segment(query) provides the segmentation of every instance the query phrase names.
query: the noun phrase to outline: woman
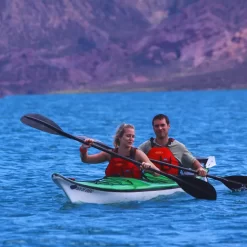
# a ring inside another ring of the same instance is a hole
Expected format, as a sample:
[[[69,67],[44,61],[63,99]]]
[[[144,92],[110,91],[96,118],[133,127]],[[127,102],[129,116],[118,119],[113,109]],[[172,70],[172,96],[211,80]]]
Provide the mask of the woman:
[[[119,154],[119,155],[128,157],[137,161],[142,162],[142,164],[140,168],[136,165],[131,162],[121,158],[115,157],[110,154],[103,151],[97,154],[88,155],[87,150],[83,144],[80,148],[80,154],[82,162],[89,163],[101,163],[106,161],[110,161],[105,171],[106,176],[116,176],[138,178],[138,179],[142,178],[142,174],[141,169],[145,169],[152,168],[159,171],[159,170],[148,158],[146,154],[142,151],[132,146],[134,142],[135,136],[135,130],[133,125],[129,124],[122,124],[117,130],[114,139],[114,147],[116,148],[111,151]],[[86,139],[85,141],[89,148],[94,140],[90,139]]]

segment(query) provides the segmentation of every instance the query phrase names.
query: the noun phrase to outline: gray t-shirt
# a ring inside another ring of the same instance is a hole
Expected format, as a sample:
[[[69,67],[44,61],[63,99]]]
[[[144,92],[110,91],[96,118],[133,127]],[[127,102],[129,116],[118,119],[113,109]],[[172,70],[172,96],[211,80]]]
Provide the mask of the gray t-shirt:
[[[176,140],[174,140],[168,147],[178,161],[180,162],[181,166],[185,167],[186,168],[193,168],[193,164],[196,159],[188,150],[185,146],[185,145]],[[144,152],[145,154],[149,154],[148,153],[151,148],[151,141],[149,140],[140,145],[138,148]],[[159,145],[155,145],[155,142],[154,145],[157,146]]]

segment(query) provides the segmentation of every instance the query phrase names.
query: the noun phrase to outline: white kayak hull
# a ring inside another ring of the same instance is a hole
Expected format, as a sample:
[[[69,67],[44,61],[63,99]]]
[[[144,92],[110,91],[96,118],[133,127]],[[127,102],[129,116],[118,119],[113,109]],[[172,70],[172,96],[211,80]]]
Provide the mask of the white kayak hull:
[[[173,194],[177,192],[184,192],[179,186],[169,188],[148,190],[127,191],[108,191],[101,188],[94,188],[89,186],[85,186],[74,181],[70,179],[66,178],[59,174],[53,174],[52,179],[64,192],[66,196],[67,196],[71,203],[84,203],[105,204],[109,204],[126,202],[139,201],[146,201],[155,198],[159,196],[167,196]]]

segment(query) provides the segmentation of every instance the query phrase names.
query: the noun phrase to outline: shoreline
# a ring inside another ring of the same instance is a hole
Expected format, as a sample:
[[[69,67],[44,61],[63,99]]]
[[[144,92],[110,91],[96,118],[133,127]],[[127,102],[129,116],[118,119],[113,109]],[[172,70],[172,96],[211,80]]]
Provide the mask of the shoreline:
[[[236,68],[222,71],[217,71],[209,73],[203,74],[199,74],[181,77],[176,77],[156,80],[150,81],[143,83],[137,83],[131,82],[123,84],[108,84],[103,87],[104,83],[96,82],[90,84],[93,86],[83,87],[78,87],[78,89],[74,89],[48,90],[48,88],[45,88],[41,91],[38,90],[38,86],[36,85],[29,84],[29,87],[23,88],[15,88],[15,90],[10,90],[13,88],[4,89],[0,90],[0,99],[9,96],[21,95],[54,94],[63,94],[96,93],[111,93],[116,92],[120,93],[131,92],[153,92],[162,91],[166,92],[177,91],[197,91],[228,90],[238,90],[247,89],[247,77],[246,64],[243,65]],[[69,88],[69,83],[64,86]],[[61,83],[61,88],[63,85]]]
[[[46,93],[43,94],[79,94],[102,93],[122,93],[141,92],[174,92],[197,91],[215,91],[234,90],[247,90],[247,86],[245,87],[237,87],[231,88],[223,87],[211,88],[213,87],[205,88],[196,88],[176,89],[165,89],[164,87],[156,88],[150,88],[146,87],[140,88],[129,88],[125,89],[121,88],[105,89],[95,89],[75,90],[68,90],[54,91]]]
[[[208,91],[223,91],[227,90],[231,91],[240,90],[247,90],[247,84],[246,87],[219,87],[211,88],[213,87],[205,88],[193,88],[173,89],[169,89],[162,87],[148,88],[150,87],[134,88],[125,88],[99,89],[95,89],[75,90],[63,90],[59,91],[43,92],[45,93],[40,92],[29,94],[31,93],[27,93],[3,95],[0,96],[0,99],[3,99],[7,97],[16,96],[24,96],[31,95],[29,96],[40,95],[48,95],[69,94],[88,94],[115,93],[129,93],[134,92],[138,93],[145,92],[185,92]]]

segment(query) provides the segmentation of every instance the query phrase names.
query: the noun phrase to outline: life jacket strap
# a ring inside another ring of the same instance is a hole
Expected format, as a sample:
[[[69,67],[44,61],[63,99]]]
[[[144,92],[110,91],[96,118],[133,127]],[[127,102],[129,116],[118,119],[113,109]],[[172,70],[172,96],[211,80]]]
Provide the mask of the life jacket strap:
[[[170,138],[169,137],[168,142],[164,147],[167,147],[171,145],[171,143],[176,139],[172,138]],[[157,146],[155,142],[153,137],[151,137],[150,140],[151,146],[152,148],[156,146]]]

